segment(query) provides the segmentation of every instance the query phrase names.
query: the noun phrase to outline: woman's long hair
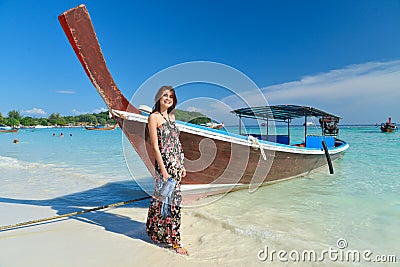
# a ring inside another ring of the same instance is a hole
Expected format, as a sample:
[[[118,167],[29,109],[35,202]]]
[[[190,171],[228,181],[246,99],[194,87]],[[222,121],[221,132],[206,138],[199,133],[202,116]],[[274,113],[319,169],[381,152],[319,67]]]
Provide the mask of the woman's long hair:
[[[162,86],[158,91],[155,97],[154,102],[155,103],[153,107],[152,113],[157,112],[155,111],[161,112],[160,109],[160,100],[163,95],[165,91],[169,91],[173,93],[173,102],[172,106],[167,109],[167,113],[170,114],[175,108],[178,101],[176,96],[175,91],[173,87],[169,85],[165,86]]]

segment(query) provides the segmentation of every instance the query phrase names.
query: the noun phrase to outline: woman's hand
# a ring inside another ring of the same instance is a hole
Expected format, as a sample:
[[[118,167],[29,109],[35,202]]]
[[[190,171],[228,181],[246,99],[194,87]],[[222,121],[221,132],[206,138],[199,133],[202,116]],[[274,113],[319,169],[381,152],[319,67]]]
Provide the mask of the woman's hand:
[[[185,177],[187,173],[186,174],[186,170],[187,169],[183,168],[182,173],[182,177]]]
[[[162,177],[165,183],[166,180],[167,182],[167,180],[170,176],[168,172],[166,170],[162,172]]]

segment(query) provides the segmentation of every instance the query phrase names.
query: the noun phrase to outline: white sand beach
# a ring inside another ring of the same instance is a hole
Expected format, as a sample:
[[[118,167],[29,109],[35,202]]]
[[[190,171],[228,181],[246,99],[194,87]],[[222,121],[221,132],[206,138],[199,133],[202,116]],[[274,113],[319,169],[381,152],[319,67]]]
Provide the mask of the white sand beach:
[[[203,208],[187,208],[183,210],[182,227],[181,235],[184,246],[189,250],[190,256],[177,255],[173,250],[155,245],[147,236],[145,232],[145,227],[147,208],[143,207],[119,207],[69,218],[11,230],[0,232],[0,267],[41,266],[94,266],[98,267],[107,266],[125,267],[130,266],[266,266],[287,266],[294,262],[266,261],[260,261],[257,257],[258,250],[263,249],[263,242],[252,233],[242,233],[227,223],[223,223],[205,218],[203,212],[197,212]],[[0,210],[3,222],[13,223],[57,215],[48,207],[8,204],[0,203]],[[326,262],[295,262],[296,266],[353,266],[352,263]],[[274,242],[272,236],[270,240]]]
[[[204,224],[205,221],[188,211],[183,212],[183,224],[182,231],[183,243],[190,253],[190,257],[178,255],[174,251],[154,245],[145,232],[145,225],[147,209],[142,207],[121,207],[107,210],[83,216],[75,217],[7,231],[0,232],[0,266],[4,267],[25,266],[135,266],[206,266],[215,265],[226,266],[232,264],[243,264],[258,265],[256,251],[248,251],[244,248],[255,247],[252,238],[247,240],[238,236],[237,241],[230,238],[231,246],[224,242],[224,236],[232,236],[229,229],[223,229],[218,225]],[[0,203],[1,223],[12,223],[57,215],[49,207],[39,207],[28,205],[19,205]],[[254,260],[248,263],[249,258]]]

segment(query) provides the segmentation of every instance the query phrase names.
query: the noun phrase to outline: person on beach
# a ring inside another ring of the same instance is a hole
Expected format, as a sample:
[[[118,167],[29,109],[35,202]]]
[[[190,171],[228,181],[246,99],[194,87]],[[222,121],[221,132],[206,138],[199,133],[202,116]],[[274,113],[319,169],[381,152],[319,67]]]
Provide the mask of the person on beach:
[[[179,138],[179,131],[175,123],[174,109],[177,103],[175,92],[172,86],[162,86],[157,93],[155,97],[155,104],[151,113],[148,119],[148,127],[151,144],[155,157],[155,187],[153,196],[149,207],[146,225],[146,231],[149,236],[155,243],[159,243],[171,246],[178,254],[189,255],[188,251],[181,245],[180,227],[181,223],[181,206],[182,197],[180,188],[181,186],[181,179],[186,176],[186,171],[184,167],[184,153]]]

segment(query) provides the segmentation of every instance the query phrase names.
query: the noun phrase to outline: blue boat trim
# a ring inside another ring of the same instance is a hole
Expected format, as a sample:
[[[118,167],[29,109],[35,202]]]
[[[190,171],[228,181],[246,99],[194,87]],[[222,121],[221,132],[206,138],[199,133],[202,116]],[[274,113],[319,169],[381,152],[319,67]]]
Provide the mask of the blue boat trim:
[[[177,125],[180,125],[187,126],[211,132],[221,135],[230,136],[228,137],[233,137],[244,140],[248,140],[247,136],[240,135],[235,133],[228,132],[223,130],[214,129],[199,125],[185,122],[176,120]],[[323,151],[323,148],[313,148],[301,147],[297,147],[293,145],[287,145],[258,139],[258,140],[260,144],[264,144],[281,147],[288,148],[294,148],[298,150],[315,151],[315,150],[322,151]],[[333,151],[342,148],[347,145],[347,143],[341,140],[342,144],[342,145],[335,147],[331,147],[330,146],[329,151]],[[324,141],[325,137],[321,136]]]

